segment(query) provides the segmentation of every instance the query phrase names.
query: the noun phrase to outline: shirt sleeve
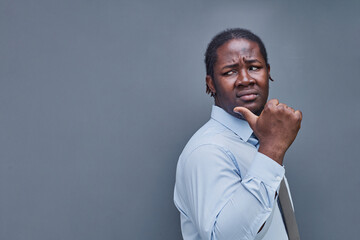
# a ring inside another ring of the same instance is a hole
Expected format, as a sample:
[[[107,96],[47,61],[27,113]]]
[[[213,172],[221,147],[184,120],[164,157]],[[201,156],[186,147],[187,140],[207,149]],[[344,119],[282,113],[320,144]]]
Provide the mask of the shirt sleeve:
[[[239,176],[234,165],[234,157],[231,153],[220,147],[209,144],[199,147],[190,154],[187,159],[184,166],[184,180],[187,198],[190,208],[190,216],[197,228],[202,239],[226,240],[231,239],[240,239],[253,240],[256,236],[257,232],[270,215],[275,203],[275,192],[278,190],[285,171],[283,167],[271,159],[261,153],[256,153],[251,165],[243,179]]]

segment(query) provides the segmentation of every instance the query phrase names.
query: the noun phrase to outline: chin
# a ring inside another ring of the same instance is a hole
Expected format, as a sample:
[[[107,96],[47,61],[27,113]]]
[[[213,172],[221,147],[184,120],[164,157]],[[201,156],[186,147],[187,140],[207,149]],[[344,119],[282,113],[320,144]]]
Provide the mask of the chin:
[[[258,106],[260,105],[255,102],[246,102],[248,103],[244,103],[237,105],[240,106],[247,108],[254,113],[262,109]]]
[[[259,116],[263,110],[265,108],[263,107],[259,107],[261,108],[256,108],[252,110],[251,110],[255,115]]]
[[[251,112],[257,115],[260,115],[263,109],[265,104],[260,103],[257,101],[253,101],[255,102],[244,103],[243,106],[244,107],[248,108]]]
[[[251,111],[251,112],[258,116],[260,115],[263,109],[264,108],[255,107],[251,107],[243,106],[247,108]]]

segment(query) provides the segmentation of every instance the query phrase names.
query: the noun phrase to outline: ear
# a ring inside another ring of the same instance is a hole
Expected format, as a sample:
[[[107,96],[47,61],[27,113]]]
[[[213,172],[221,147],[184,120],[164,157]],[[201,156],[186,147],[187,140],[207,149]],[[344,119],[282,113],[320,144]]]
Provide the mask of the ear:
[[[271,65],[267,64],[267,69],[269,78],[268,76],[268,78],[269,80],[274,81],[271,76],[270,73],[270,66]]]
[[[216,94],[216,91],[214,82],[211,76],[209,75],[207,75],[206,78],[206,84],[208,88],[209,89],[211,94],[214,95]]]

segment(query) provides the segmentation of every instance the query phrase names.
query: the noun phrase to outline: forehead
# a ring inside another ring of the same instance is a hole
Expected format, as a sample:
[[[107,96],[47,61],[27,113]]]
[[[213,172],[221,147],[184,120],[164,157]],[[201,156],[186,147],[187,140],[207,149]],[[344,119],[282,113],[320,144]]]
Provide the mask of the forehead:
[[[246,39],[233,39],[220,46],[217,50],[217,57],[219,62],[232,62],[236,61],[240,59],[247,58],[256,59],[260,61],[264,62],[264,59],[260,51],[260,49],[257,43]]]

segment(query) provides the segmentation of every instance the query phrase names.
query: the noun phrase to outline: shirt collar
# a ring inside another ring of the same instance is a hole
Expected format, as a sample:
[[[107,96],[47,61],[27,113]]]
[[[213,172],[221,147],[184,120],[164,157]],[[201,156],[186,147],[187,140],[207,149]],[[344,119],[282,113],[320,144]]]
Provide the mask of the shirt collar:
[[[247,121],[237,118],[231,115],[221,108],[217,106],[213,105],[212,107],[211,118],[217,121],[232,131],[237,135],[244,141],[247,142],[253,131],[250,127]]]

